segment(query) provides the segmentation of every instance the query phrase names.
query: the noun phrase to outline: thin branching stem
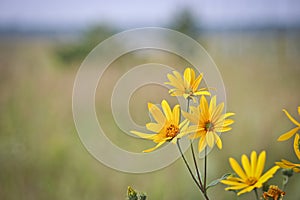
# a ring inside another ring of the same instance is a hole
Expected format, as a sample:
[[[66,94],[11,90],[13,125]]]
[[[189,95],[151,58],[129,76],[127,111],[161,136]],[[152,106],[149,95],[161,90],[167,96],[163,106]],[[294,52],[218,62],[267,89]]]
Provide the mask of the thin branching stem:
[[[192,140],[190,140],[190,146],[192,154],[192,156],[195,167],[198,179],[200,185],[203,189],[205,192],[205,186],[204,188],[201,180],[201,178],[200,173],[198,167],[198,166],[195,155],[193,145]],[[190,98],[188,98],[187,101],[187,112],[189,112]]]
[[[206,195],[206,190],[207,176],[207,147],[205,147],[205,151],[204,164],[204,191]]]
[[[198,188],[200,185],[200,189],[206,200],[210,200],[209,199],[206,193],[206,188],[203,184],[201,180],[200,172],[198,166],[197,161],[196,159],[194,150],[192,140],[190,140],[190,146],[192,154],[193,161],[195,166],[196,173],[198,178],[198,182],[199,181],[197,185],[199,185]],[[188,98],[187,101],[187,105],[186,112],[189,112],[190,102],[191,98]],[[192,176],[194,177],[193,173]]]
[[[259,199],[257,188],[254,189],[255,192],[256,200],[260,200]]]
[[[198,182],[194,175],[193,174],[193,173],[183,153],[179,143],[179,139],[177,142],[177,145],[180,152],[182,159],[183,159],[186,166],[193,180],[196,184],[198,188],[199,188],[203,195],[205,199],[205,200],[209,200],[208,196],[207,195],[204,190]]]
[[[204,192],[202,188],[193,174],[193,173],[184,155],[180,146],[179,140],[178,139],[177,144],[178,148],[180,152],[182,159],[183,159],[186,166],[192,178],[198,187],[201,191],[202,192]]]
[[[195,166],[196,171],[200,185],[203,189],[205,192],[205,186],[204,188],[201,180],[201,178],[200,173],[198,167],[198,166],[195,155],[193,145],[191,140],[190,143],[190,148],[191,146],[192,155]]]

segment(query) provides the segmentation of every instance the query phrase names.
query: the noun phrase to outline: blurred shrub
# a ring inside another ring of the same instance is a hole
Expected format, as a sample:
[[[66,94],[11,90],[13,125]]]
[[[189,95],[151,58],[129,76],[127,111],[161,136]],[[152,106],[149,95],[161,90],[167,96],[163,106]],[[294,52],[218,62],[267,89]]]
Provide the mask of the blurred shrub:
[[[102,41],[108,38],[117,32],[117,30],[112,27],[101,25],[103,26],[98,26],[92,27],[85,31],[69,43],[65,43],[61,44],[55,49],[55,53],[59,60],[59,61],[63,62],[64,66],[70,66],[71,63],[77,62],[81,62],[88,54],[92,49]]]
[[[187,8],[184,8],[177,13],[176,12],[173,19],[170,23],[169,27],[174,30],[176,30],[189,36],[195,38],[199,35],[199,33],[201,30],[201,23],[199,19],[193,14],[191,10]]]

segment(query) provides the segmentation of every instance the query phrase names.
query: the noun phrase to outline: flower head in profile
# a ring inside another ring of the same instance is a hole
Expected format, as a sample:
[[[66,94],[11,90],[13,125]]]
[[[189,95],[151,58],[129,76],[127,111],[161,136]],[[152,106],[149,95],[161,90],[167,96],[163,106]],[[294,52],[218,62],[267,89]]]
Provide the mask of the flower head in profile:
[[[300,160],[300,138],[298,133],[297,133],[300,129],[300,123],[296,120],[284,109],[283,110],[292,123],[293,123],[297,126],[296,127],[281,135],[277,140],[278,141],[284,141],[289,139],[293,136],[295,135],[293,147],[294,147],[294,151],[299,160]],[[298,113],[300,116],[300,105],[298,108]]]
[[[245,154],[241,156],[242,168],[239,164],[234,158],[229,158],[229,160],[231,167],[235,172],[238,176],[230,176],[225,180],[221,180],[221,183],[230,186],[224,189],[227,190],[232,190],[239,191],[236,195],[240,195],[244,193],[249,192],[256,188],[261,188],[266,181],[273,177],[273,176],[279,168],[278,166],[275,166],[270,169],[265,173],[262,175],[264,168],[266,156],[266,152],[262,151],[258,157],[258,159],[256,151],[252,151],[250,161],[248,158]]]
[[[281,168],[286,169],[290,169],[294,171],[296,173],[300,173],[300,164],[293,163],[284,159],[281,159],[281,162],[275,162],[277,166],[278,165]]]
[[[144,152],[150,152],[156,149],[166,142],[172,140],[176,141],[178,138],[180,132],[186,129],[188,125],[187,121],[184,121],[180,123],[180,107],[179,105],[175,105],[172,111],[170,107],[166,100],[161,101],[161,106],[163,111],[163,113],[159,107],[151,103],[148,103],[148,108],[151,115],[154,119],[156,121],[155,123],[151,122],[146,124],[146,128],[150,131],[154,133],[152,134],[143,133],[136,131],[132,131],[130,132],[142,138],[150,140],[158,144],[154,147],[143,151]]]
[[[190,106],[191,113],[183,112],[184,117],[194,124],[194,126],[190,126],[189,129],[198,130],[189,136],[193,139],[200,138],[198,145],[198,151],[201,152],[206,146],[213,147],[216,143],[220,150],[222,147],[222,141],[217,133],[221,132],[225,132],[231,130],[230,125],[234,123],[234,120],[230,119],[226,119],[226,118],[234,115],[234,113],[222,113],[224,108],[224,103],[216,104],[216,96],[213,96],[209,104],[208,103],[206,97],[202,96],[200,100],[200,105],[197,107]],[[182,133],[184,134],[188,132]]]
[[[183,77],[182,77],[180,73],[176,71],[173,71],[173,74],[168,74],[167,77],[169,80],[169,82],[164,83],[172,86],[175,88],[168,90],[172,97],[173,96],[182,96],[186,99],[189,98],[193,99],[194,103],[196,100],[195,96],[204,95],[210,95],[210,92],[207,91],[207,88],[200,88],[199,90],[199,86],[201,82],[203,77],[202,73],[198,76],[196,78],[194,70],[191,68],[186,68]]]

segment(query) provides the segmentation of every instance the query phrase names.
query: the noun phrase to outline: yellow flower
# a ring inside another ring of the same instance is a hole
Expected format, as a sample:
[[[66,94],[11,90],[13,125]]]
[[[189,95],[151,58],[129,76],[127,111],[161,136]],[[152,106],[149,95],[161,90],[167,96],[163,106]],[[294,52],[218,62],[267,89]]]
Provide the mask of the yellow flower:
[[[294,142],[294,146],[293,144],[294,150],[294,151],[299,160],[300,160],[300,143],[299,134],[296,132],[300,130],[300,123],[293,118],[284,108],[283,110],[292,123],[293,123],[297,126],[296,127],[285,133],[280,136],[277,140],[278,141],[283,141],[287,140],[293,136],[294,135],[295,135]],[[300,116],[300,106],[298,106],[298,113]]]
[[[203,77],[203,76],[202,72],[196,79],[194,70],[191,68],[186,68],[184,72],[184,76],[182,77],[180,73],[176,71],[173,71],[173,74],[168,74],[167,76],[170,82],[166,82],[164,83],[172,86],[175,88],[168,90],[172,97],[173,96],[182,96],[186,99],[189,98],[193,99],[194,103],[196,101],[195,96],[204,95],[210,95],[210,94],[207,90],[207,88],[204,88],[198,89],[199,86]]]
[[[284,108],[283,111],[291,121],[293,123],[297,126],[298,127],[296,127],[285,133],[280,136],[277,140],[279,141],[283,141],[287,140],[293,136],[296,132],[300,130],[300,123],[293,118]],[[298,108],[298,113],[300,116],[300,105]]]
[[[294,172],[299,173],[300,173],[300,164],[293,163],[284,159],[281,159],[281,162],[275,162],[277,166],[278,165],[280,168],[287,169],[292,169]]]
[[[157,123],[153,123],[151,122],[146,124],[146,128],[152,132],[156,133],[155,134],[151,134],[143,133],[136,131],[132,131],[130,132],[142,138],[151,140],[158,144],[154,147],[143,151],[144,152],[150,152],[156,149],[163,144],[168,141],[172,140],[177,141],[179,133],[187,128],[188,124],[186,120],[181,123],[180,122],[180,107],[179,105],[175,105],[172,111],[170,107],[166,100],[161,101],[161,105],[163,112],[155,105],[151,103],[148,103],[148,108],[150,113],[156,122]]]
[[[257,153],[254,151],[252,151],[251,156],[251,163],[248,158],[245,154],[241,156],[242,165],[244,169],[244,171],[235,159],[229,157],[229,161],[232,168],[239,177],[231,176],[230,176],[225,180],[220,181],[224,184],[228,185],[230,186],[224,189],[226,190],[239,190],[238,194],[236,195],[240,195],[244,193],[249,192],[256,188],[261,188],[266,181],[273,177],[273,176],[279,168],[278,166],[275,166],[270,169],[264,174],[262,175],[264,168],[266,156],[266,152],[264,151],[261,152],[258,158],[257,157]]]
[[[198,130],[189,137],[193,139],[200,138],[198,145],[198,151],[201,152],[206,146],[213,147],[216,143],[219,149],[223,148],[222,147],[222,142],[217,132],[225,132],[231,130],[230,125],[234,123],[234,120],[225,118],[229,117],[235,114],[231,113],[222,114],[224,107],[224,103],[219,103],[221,104],[216,105],[216,96],[212,97],[209,106],[205,96],[202,96],[200,100],[200,105],[197,107],[190,106],[191,113],[183,112],[183,116],[196,126],[190,126],[189,129]],[[186,134],[186,132],[181,134]]]

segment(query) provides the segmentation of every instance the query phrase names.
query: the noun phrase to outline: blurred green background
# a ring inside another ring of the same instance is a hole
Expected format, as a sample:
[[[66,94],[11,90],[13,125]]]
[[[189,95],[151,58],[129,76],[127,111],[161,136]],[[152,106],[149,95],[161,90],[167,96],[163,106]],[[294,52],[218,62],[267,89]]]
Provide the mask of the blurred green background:
[[[116,200],[125,199],[128,185],[147,193],[149,199],[177,200],[202,198],[185,168],[182,160],[178,160],[170,166],[155,172],[144,174],[127,174],[110,169],[93,158],[82,145],[76,131],[72,115],[72,89],[77,70],[85,57],[99,42],[118,32],[136,25],[121,26],[111,23],[96,23],[85,27],[70,29],[49,28],[43,29],[23,29],[18,26],[2,26],[0,40],[0,199],[7,200],[63,199]],[[277,137],[294,126],[281,111],[284,107],[299,121],[296,107],[300,105],[299,87],[300,83],[300,26],[295,25],[275,24],[240,26],[207,27],[203,25],[200,17],[194,16],[192,12],[184,8],[178,8],[177,12],[172,13],[171,20],[161,26],[178,30],[194,38],[205,48],[218,66],[226,87],[227,97],[227,110],[236,113],[235,120],[232,131],[222,134],[223,150],[214,149],[209,155],[209,164],[208,181],[213,180],[231,171],[228,161],[229,156],[239,160],[242,153],[249,155],[252,150],[259,152],[263,149],[267,151],[266,169],[270,168],[274,162],[284,158],[294,162],[299,162],[293,152],[292,140],[280,143],[276,141]],[[158,96],[154,88],[145,88],[136,92],[132,100],[130,110],[133,117],[140,125],[148,121],[146,102],[151,101],[159,103],[167,91],[162,89]],[[110,66],[115,76],[98,86],[108,91],[112,88],[111,82],[134,65],[153,61],[150,55],[145,52],[138,55],[130,54],[122,57]],[[255,194],[249,193],[236,198],[234,193],[224,192],[224,185],[218,185],[207,192],[212,199],[253,199]],[[99,119],[108,126],[113,125],[108,101],[101,102],[98,91],[96,101]],[[286,200],[298,200],[300,196],[299,185],[299,174],[291,178],[286,190]],[[183,69],[187,63],[175,56],[162,53],[155,61]],[[124,147],[128,144],[119,138],[124,137],[117,127],[111,127],[112,133],[110,139],[119,145]],[[153,145],[137,139],[131,139],[141,145],[132,144],[134,149],[141,149]],[[270,182],[281,185],[282,179],[279,172]],[[150,25],[146,23],[135,27],[141,27]]]

